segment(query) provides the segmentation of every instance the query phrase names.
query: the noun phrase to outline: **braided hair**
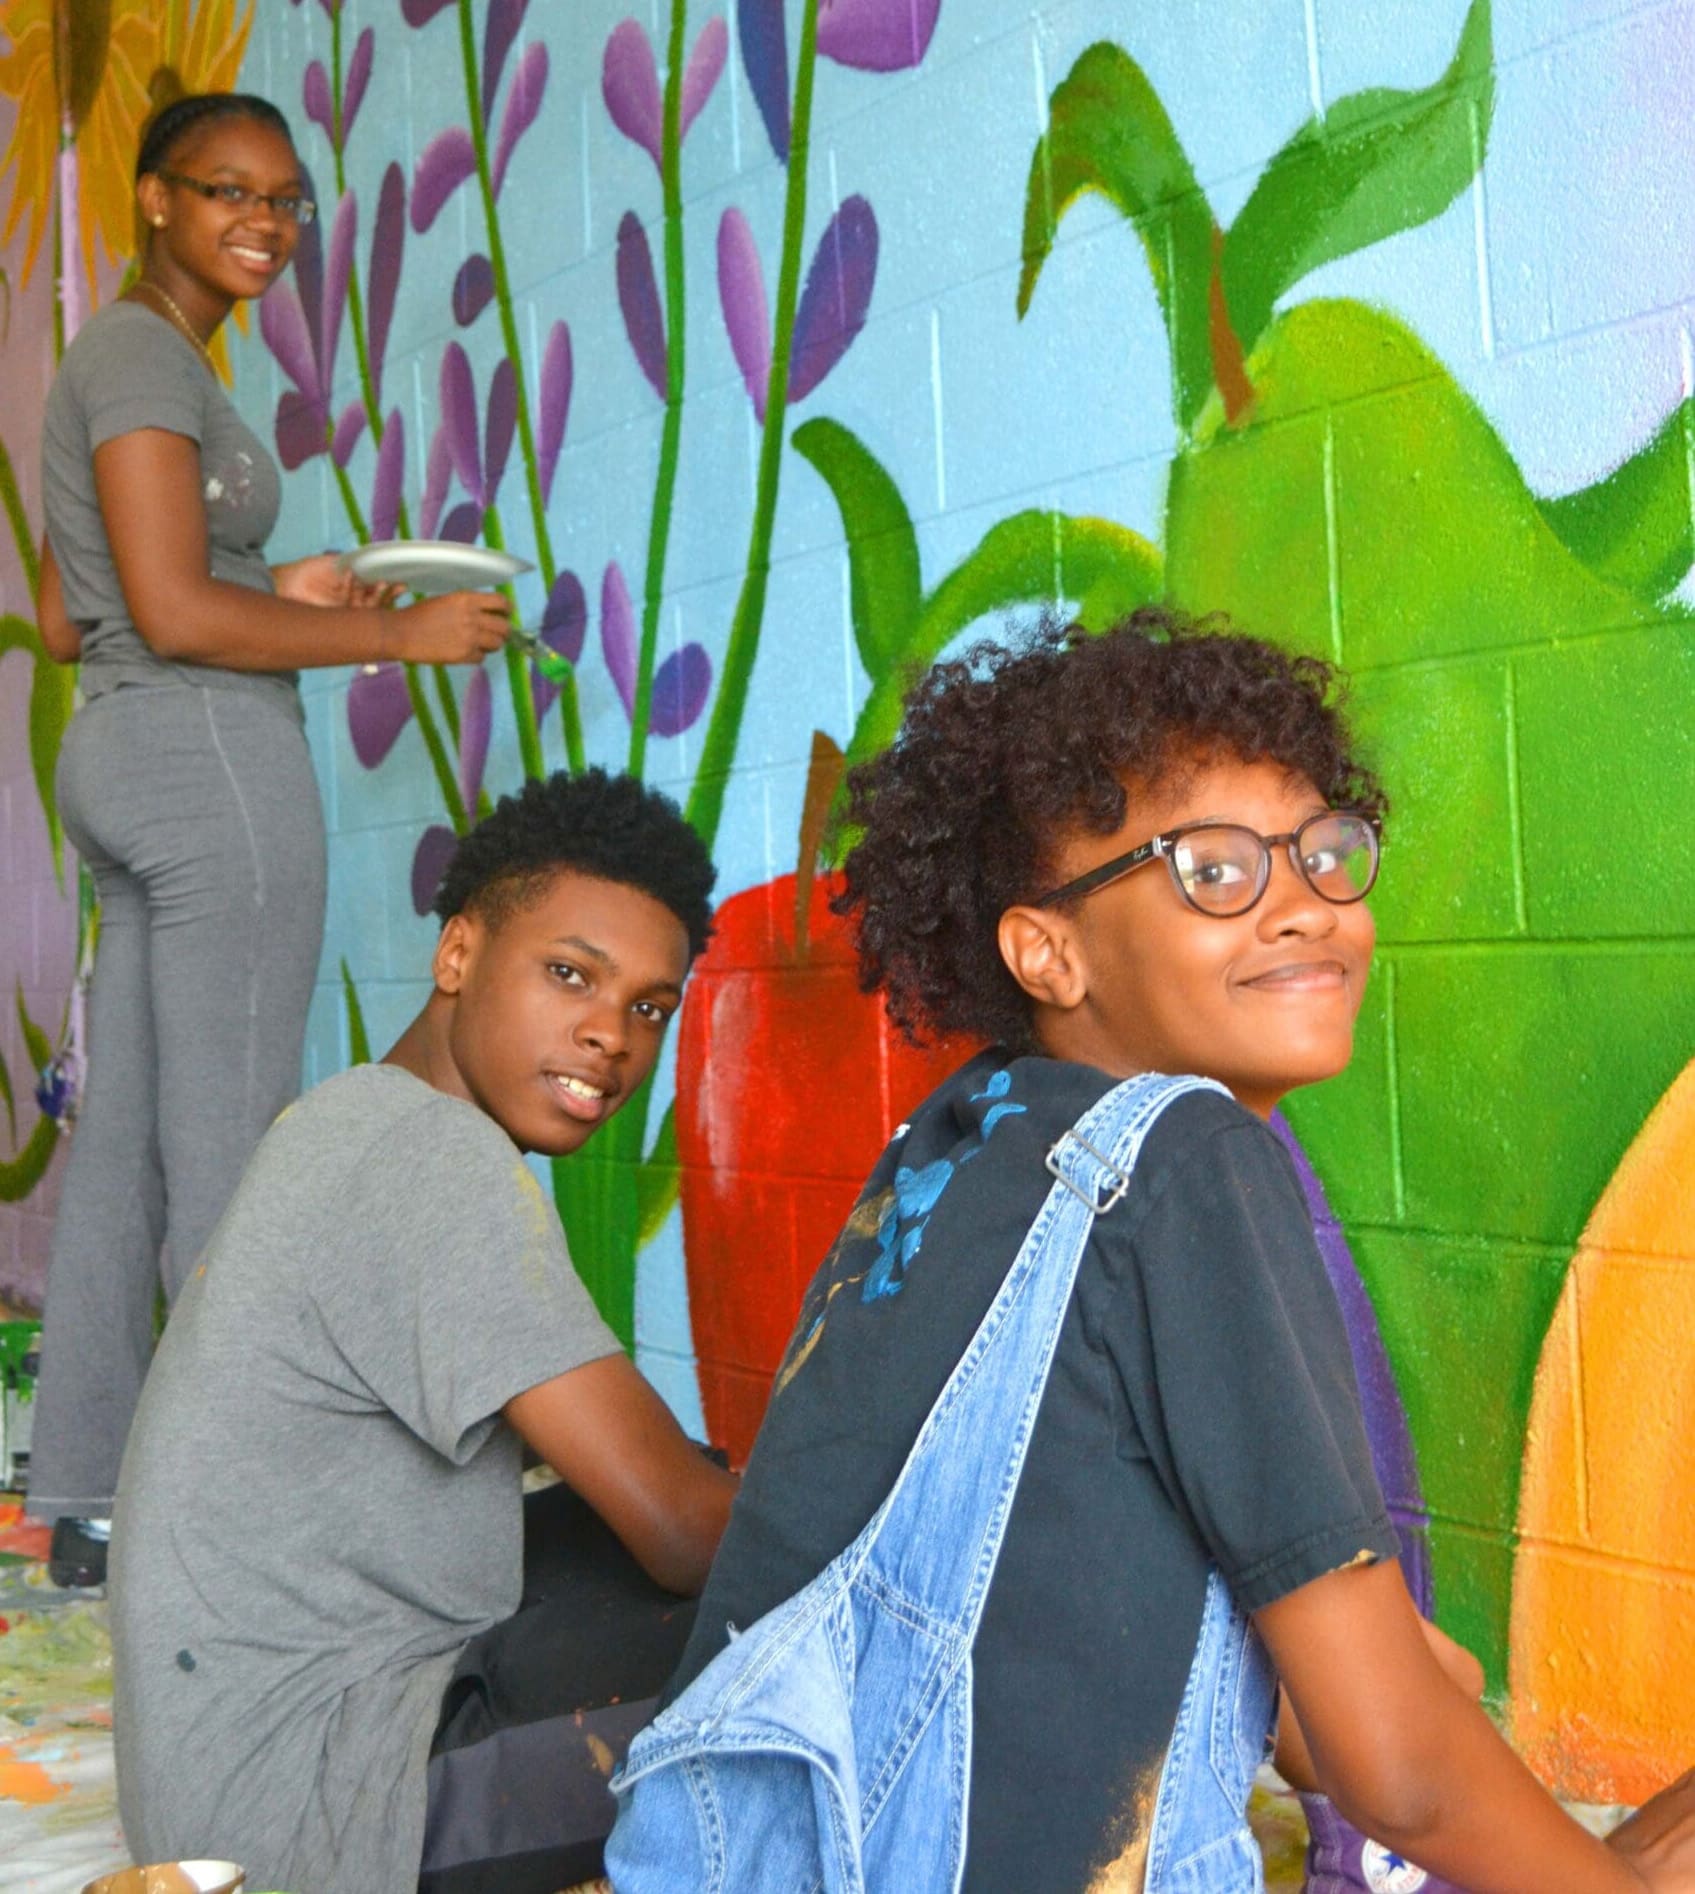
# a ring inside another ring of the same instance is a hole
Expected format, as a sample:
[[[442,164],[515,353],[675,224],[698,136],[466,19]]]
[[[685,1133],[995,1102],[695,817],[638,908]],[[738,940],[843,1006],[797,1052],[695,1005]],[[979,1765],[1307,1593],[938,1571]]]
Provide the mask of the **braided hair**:
[[[276,131],[293,146],[292,132],[284,115],[271,102],[251,93],[215,92],[183,95],[157,109],[145,125],[136,159],[135,176],[137,183],[148,173],[159,174],[167,165],[172,152],[195,127],[237,117],[250,120]]]

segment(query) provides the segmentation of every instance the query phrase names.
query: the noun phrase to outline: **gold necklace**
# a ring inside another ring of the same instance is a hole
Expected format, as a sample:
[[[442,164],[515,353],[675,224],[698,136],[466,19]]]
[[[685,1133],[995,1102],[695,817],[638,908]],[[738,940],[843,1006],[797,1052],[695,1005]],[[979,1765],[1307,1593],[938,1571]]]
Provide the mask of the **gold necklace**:
[[[207,347],[178,305],[160,285],[144,277],[137,280],[136,288],[148,290],[158,297],[181,332],[197,350],[210,372],[217,376],[217,366]]]

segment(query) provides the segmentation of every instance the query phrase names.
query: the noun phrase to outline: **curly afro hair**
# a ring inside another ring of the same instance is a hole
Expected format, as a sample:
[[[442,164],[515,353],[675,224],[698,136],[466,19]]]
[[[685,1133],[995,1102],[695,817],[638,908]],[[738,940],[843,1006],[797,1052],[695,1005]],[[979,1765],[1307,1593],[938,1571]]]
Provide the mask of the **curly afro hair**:
[[[561,771],[544,780],[528,780],[517,794],[502,797],[491,814],[462,838],[449,862],[432,907],[442,921],[470,910],[496,926],[537,897],[553,874],[563,869],[635,888],[670,908],[687,931],[691,959],[700,955],[712,931],[711,891],[717,875],[704,846],[671,799],[628,775],[592,768],[577,774]]]
[[[1008,642],[985,641],[923,675],[907,697],[903,725],[892,747],[851,775],[844,825],[859,835],[844,864],[845,886],[833,905],[855,925],[862,988],[882,991],[891,1015],[911,1038],[957,1033],[1032,1050],[1030,1003],[1001,959],[996,931],[1003,911],[1053,886],[1057,847],[1080,833],[1110,835],[1123,824],[1135,788],[1166,790],[1216,757],[1276,762],[1309,780],[1330,804],[1382,815],[1388,806],[1382,785],[1357,756],[1338,706],[1342,681],[1333,666],[1234,632],[1224,622],[1148,607],[1098,637],[1050,619]]]

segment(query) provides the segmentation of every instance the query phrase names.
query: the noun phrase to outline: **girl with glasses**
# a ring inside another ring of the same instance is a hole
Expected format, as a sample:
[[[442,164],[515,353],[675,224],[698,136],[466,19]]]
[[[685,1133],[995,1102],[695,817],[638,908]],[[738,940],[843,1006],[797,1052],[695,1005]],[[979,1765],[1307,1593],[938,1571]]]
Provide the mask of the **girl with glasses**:
[[[501,644],[509,623],[499,596],[462,593],[391,612],[385,595],[354,583],[329,553],[272,567],[264,551],[281,503],[278,468],[224,394],[209,347],[236,302],[261,295],[286,268],[313,207],[286,122],[267,101],[238,93],[179,98],[150,122],[136,162],[136,201],[144,242],[137,280],[72,339],[47,400],[41,459],[47,520],[38,617],[51,656],[81,665],[82,704],[66,735],[58,767],[58,808],[101,897],[101,926],[91,994],[89,1072],[56,1220],[48,1275],[30,1511],[54,1526],[52,1574],[60,1584],[99,1584],[120,1456],[151,1350],[157,1289],[171,1299],[193,1266],[260,1135],[298,1089],[304,1028],[324,928],[325,838],[295,676],[300,669],[389,659],[470,664]]]
[[[1359,1825],[1350,1861],[1315,1863],[1315,1890],[1695,1890],[1695,1781],[1688,1777],[1603,1845],[1563,1814],[1477,1707],[1482,1671],[1415,1611],[1368,1446],[1346,1333],[1293,1166],[1267,1119],[1287,1092],[1346,1066],[1375,943],[1369,906],[1386,795],[1355,749],[1327,665],[1151,609],[1098,639],[1053,628],[937,666],[914,689],[896,742],[852,779],[843,913],[856,924],[862,978],[907,1030],[989,1042],[900,1126],[806,1296],[667,1707],[631,1749],[607,1865],[621,1894],[748,1886],[858,1885],[869,1889],[1123,1889],[1145,1894],[1254,1894],[1264,1873],[1244,1816],[1251,1782],[1275,1729],[1280,1767]],[[1029,1303],[1047,1310],[1046,1348],[1008,1352]]]

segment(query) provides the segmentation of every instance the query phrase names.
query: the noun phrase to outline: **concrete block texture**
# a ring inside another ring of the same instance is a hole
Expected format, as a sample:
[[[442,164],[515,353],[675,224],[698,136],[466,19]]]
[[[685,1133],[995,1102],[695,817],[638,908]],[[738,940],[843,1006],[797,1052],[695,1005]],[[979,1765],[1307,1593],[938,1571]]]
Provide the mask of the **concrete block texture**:
[[[1348,1071],[1287,1104],[1368,1287],[1429,1500],[1438,1615],[1527,1706],[1521,1740],[1569,1793],[1644,1784],[1681,1758],[1688,1726],[1645,1692],[1685,1621],[1692,1577],[1684,1452],[1695,1242],[1675,1212],[1694,1161],[1665,1126],[1695,1054],[1695,565],[1691,75],[1695,0],[1161,0],[941,0],[924,43],[835,44],[811,72],[811,125],[797,120],[798,0],[777,11],[680,0],[533,5],[488,92],[487,189],[462,140],[473,115],[453,10],[413,29],[390,0],[346,5],[342,37],[373,32],[372,82],[338,167],[357,200],[362,316],[343,312],[335,405],[365,398],[354,329],[370,344],[373,220],[386,167],[398,166],[407,207],[378,408],[403,414],[407,520],[501,540],[536,565],[514,598],[575,659],[575,723],[554,707],[538,736],[544,766],[628,759],[688,808],[719,860],[725,915],[647,1109],[600,1134],[594,1187],[551,1176],[586,1277],[681,1412],[745,1452],[801,1290],[888,1129],[936,1073],[890,1037],[843,944],[797,952],[795,874],[818,734],[847,751],[909,667],[1032,614],[1057,588],[1047,570],[976,567],[985,614],[931,637],[934,593],[1015,514],[1041,509],[1129,528],[1153,549],[1143,589],[1345,668],[1359,744],[1391,798],[1377,916],[1380,946]],[[373,769],[354,754],[345,669],[307,678],[307,725],[331,827],[331,916],[309,1034],[308,1077],[327,1077],[349,1055],[343,957],[379,1053],[423,996],[435,926],[413,909],[412,860],[445,801],[416,716]],[[67,896],[54,876],[30,743],[34,657],[0,632],[0,1013],[15,986],[55,1025],[69,985]],[[21,225],[6,251],[0,427],[30,535],[40,532],[35,436],[56,333],[52,257],[24,275]],[[338,155],[301,109],[308,61],[329,57],[324,7],[258,7],[243,76],[291,111],[332,232]],[[288,476],[275,557],[352,543],[371,514],[378,455],[370,427],[340,469],[320,453]],[[254,327],[233,343],[235,400],[265,439],[290,383]],[[497,663],[485,788],[499,795],[523,773],[520,710]],[[0,1206],[0,1267],[22,1281],[44,1254],[42,1199]],[[674,694],[632,744],[635,652],[646,627]],[[450,774],[465,673],[424,691]],[[0,529],[0,611],[28,620],[24,555]],[[678,76],[680,145],[666,147],[662,105],[674,23],[693,77]],[[472,366],[473,413],[444,410],[442,362],[457,347]],[[1088,531],[1059,526],[1054,573],[1087,567]],[[21,1032],[0,1024],[26,1136]],[[526,393],[522,419],[490,397],[506,362]],[[472,0],[478,114],[490,6]]]

